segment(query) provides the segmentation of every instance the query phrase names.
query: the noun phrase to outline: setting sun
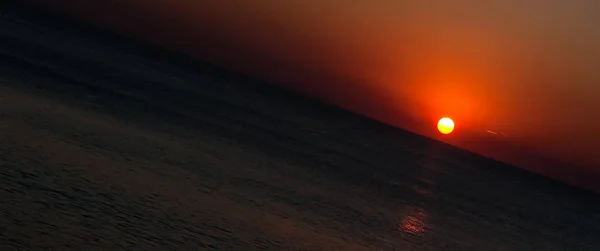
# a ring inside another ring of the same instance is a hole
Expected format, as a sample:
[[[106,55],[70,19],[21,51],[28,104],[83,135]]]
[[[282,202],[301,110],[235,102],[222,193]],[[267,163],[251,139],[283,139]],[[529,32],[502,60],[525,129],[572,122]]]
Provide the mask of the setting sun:
[[[441,119],[438,122],[437,127],[440,133],[444,134],[448,134],[452,132],[453,131],[455,126],[453,120],[449,118],[446,117]]]

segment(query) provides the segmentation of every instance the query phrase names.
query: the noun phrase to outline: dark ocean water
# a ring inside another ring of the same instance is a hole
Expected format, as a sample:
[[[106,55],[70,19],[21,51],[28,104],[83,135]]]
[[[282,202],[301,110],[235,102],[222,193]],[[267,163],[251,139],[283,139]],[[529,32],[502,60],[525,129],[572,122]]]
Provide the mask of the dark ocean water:
[[[0,250],[600,250],[600,197],[479,156],[288,93],[208,65],[192,62],[179,56],[89,27],[19,7],[0,5],[0,223]]]

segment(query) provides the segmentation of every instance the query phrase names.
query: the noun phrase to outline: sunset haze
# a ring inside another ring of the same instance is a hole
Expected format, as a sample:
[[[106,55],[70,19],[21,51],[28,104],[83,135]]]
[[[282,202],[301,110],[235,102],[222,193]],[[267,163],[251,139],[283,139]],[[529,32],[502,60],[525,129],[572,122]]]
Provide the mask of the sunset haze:
[[[559,1],[474,1],[345,1],[337,0],[303,1],[296,0],[214,1],[161,0],[99,1],[56,0],[49,4],[44,1],[28,0],[91,22],[99,26],[151,42],[310,96],[372,118],[494,158],[543,173],[548,169],[565,168],[561,171],[547,171],[556,178],[573,169],[600,174],[600,98],[600,26],[600,2],[589,0]],[[443,117],[451,117],[457,125],[455,131],[447,137],[439,135],[436,122]],[[522,151],[539,155],[539,161],[525,160]],[[573,177],[568,181],[577,184],[579,177]],[[553,159],[574,165],[558,164]]]

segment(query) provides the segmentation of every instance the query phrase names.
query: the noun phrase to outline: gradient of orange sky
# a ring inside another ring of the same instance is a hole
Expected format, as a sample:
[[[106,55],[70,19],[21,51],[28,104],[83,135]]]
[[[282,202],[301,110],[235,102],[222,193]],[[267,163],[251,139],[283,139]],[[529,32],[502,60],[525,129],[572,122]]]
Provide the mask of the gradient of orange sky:
[[[440,117],[449,116],[456,122],[457,135],[451,143],[494,157],[494,153],[472,140],[458,138],[459,134],[496,137],[485,130],[503,132],[503,140],[585,167],[600,170],[600,98],[600,25],[600,2],[592,0],[555,1],[477,0],[442,1],[390,0],[356,1],[330,0],[290,0],[214,1],[160,0],[101,1],[55,0],[52,5],[103,26],[136,36],[190,55],[253,75],[383,121],[441,140],[435,131],[435,124]],[[524,163],[515,157],[507,161],[518,165]]]

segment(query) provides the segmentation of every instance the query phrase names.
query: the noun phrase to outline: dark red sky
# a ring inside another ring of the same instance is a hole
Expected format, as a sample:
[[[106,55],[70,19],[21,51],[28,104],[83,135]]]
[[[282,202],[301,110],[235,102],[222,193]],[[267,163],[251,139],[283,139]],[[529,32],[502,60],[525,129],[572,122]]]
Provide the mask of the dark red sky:
[[[523,147],[600,172],[600,77],[600,15],[600,2],[591,0],[555,1],[477,0],[447,1],[398,1],[384,0],[362,1],[325,0],[303,1],[299,0],[209,1],[162,0],[99,1],[55,0],[55,6],[102,26],[145,39],[184,53],[259,77],[377,119],[487,155],[539,171],[549,167],[544,164],[532,164],[524,160],[515,149],[490,147],[499,136],[485,132],[489,130],[503,133],[501,140]],[[451,116],[457,124],[457,133],[446,139],[435,132],[435,121],[442,116]]]

